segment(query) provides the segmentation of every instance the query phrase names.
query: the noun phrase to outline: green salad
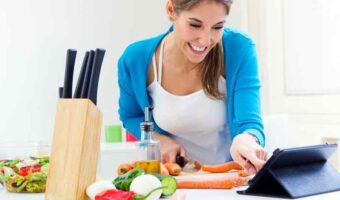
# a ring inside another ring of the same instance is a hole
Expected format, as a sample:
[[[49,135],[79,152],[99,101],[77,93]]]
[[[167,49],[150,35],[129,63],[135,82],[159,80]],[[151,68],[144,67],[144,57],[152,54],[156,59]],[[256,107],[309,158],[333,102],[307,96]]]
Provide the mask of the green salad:
[[[49,157],[31,157],[27,160],[21,160],[17,159],[13,160],[0,160],[0,183],[4,185],[8,192],[23,193],[40,193],[45,191],[48,171],[49,165]]]

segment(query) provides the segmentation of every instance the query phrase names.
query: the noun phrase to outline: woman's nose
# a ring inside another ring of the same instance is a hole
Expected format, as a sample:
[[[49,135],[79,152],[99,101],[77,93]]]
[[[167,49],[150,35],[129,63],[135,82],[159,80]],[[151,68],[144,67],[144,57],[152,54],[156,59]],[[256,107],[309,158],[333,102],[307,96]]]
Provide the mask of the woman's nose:
[[[211,36],[210,30],[202,30],[199,37],[199,44],[200,44],[205,47],[208,46],[209,46],[210,43],[212,39]]]

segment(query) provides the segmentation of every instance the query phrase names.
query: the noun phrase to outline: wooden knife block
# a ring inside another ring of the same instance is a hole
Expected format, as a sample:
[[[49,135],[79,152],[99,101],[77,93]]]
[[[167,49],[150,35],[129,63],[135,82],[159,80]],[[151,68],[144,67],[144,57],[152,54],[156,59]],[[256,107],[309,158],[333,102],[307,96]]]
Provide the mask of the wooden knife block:
[[[49,171],[45,195],[45,200],[87,200],[86,187],[96,181],[97,164],[100,145],[100,140],[102,121],[102,113],[89,99],[60,99],[58,103],[54,131],[53,141],[51,154]]]

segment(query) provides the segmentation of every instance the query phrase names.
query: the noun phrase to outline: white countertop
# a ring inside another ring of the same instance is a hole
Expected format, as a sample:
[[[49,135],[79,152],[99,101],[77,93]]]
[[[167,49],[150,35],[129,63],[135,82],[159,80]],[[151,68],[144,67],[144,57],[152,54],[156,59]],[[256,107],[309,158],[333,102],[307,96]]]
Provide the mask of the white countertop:
[[[242,190],[246,188],[240,188],[229,190],[200,190],[196,189],[190,190],[179,189],[178,191],[184,194],[186,200],[192,200],[205,199],[209,198],[211,200],[229,200],[227,199],[236,200],[264,200],[277,199],[275,198],[262,197],[250,196],[240,195],[235,192],[238,190]],[[4,188],[0,188],[0,199],[3,200],[44,200],[44,194],[24,194],[8,193]],[[298,200],[334,200],[340,198],[340,191],[336,192],[328,193],[325,194],[301,198]]]

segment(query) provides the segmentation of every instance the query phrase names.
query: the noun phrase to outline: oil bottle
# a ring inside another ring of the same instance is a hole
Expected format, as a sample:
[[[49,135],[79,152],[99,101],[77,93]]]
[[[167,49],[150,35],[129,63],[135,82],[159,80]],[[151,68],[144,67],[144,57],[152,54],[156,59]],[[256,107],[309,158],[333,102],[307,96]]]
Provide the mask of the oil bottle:
[[[141,141],[139,142],[139,146],[145,153],[145,160],[140,160],[135,163],[136,167],[138,167],[143,168],[146,172],[147,173],[160,173],[161,152],[160,151],[160,143],[158,140],[154,139],[154,126],[152,120],[151,122],[152,111],[152,107],[145,107],[145,121],[140,124],[141,132]]]

